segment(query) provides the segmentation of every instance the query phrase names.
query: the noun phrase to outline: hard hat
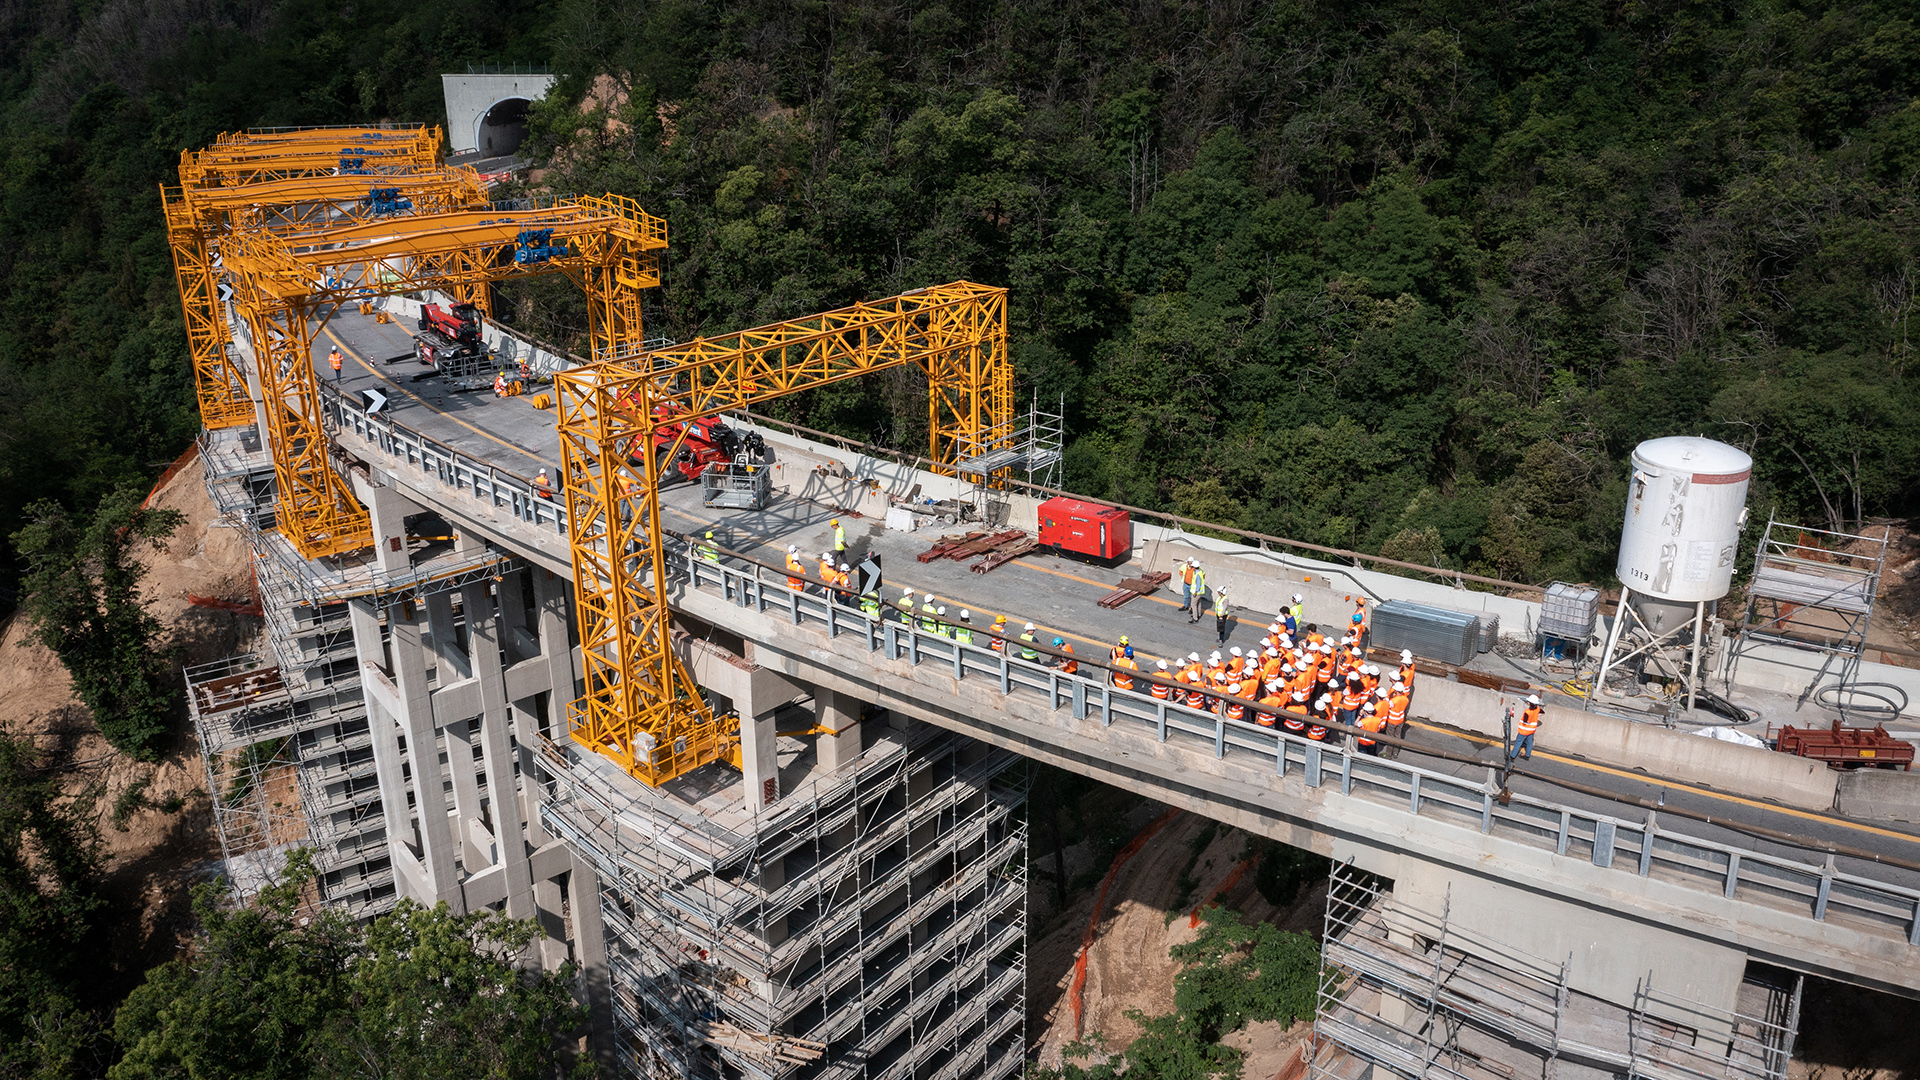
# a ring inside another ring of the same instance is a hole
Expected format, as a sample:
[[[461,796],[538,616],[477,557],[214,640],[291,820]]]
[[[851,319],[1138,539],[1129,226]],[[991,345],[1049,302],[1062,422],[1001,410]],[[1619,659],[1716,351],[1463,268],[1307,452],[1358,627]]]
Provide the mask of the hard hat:
[[[1168,661],[1162,660],[1157,663],[1158,669],[1163,671],[1169,669]]]
[[[705,532],[705,538],[710,540],[714,538],[714,531],[710,529]]]
[[[843,572],[847,572],[851,569],[849,564],[845,563],[841,563],[839,566],[839,570]]]
[[[1286,673],[1294,673],[1296,670],[1294,666],[1290,663],[1285,663],[1283,666],[1282,671]]]
[[[910,588],[904,588],[902,594],[903,597],[910,597],[914,595],[914,591]]]
[[[1277,633],[1281,631],[1281,626],[1277,623],[1269,624],[1268,631]]]
[[[1351,617],[1351,621],[1356,624],[1362,622],[1363,618],[1362,614],[1356,611]]]
[[[788,549],[787,549],[789,553],[797,553],[797,544],[789,544]]]
[[[1303,603],[1303,598],[1302,594],[1296,593],[1291,596],[1294,603]]]
[[[1537,694],[1529,695],[1527,699],[1529,703],[1537,705],[1541,704],[1541,700]]]
[[[538,475],[541,477],[545,477],[547,474],[547,470],[543,468],[539,470]]]
[[[1124,646],[1129,644],[1130,640],[1128,636],[1123,634],[1118,638],[1118,644]]]
[[[1271,657],[1276,657],[1280,655],[1276,648],[1270,646],[1264,650],[1264,655]]]
[[[1222,656],[1221,652],[1219,650],[1215,650],[1210,653],[1210,660],[1217,661],[1221,660]]]
[[[1331,702],[1331,695],[1324,694],[1315,702],[1318,704],[1327,704]]]
[[[1392,686],[1394,690],[1399,691],[1406,689],[1405,684],[1399,680],[1395,680]]]
[[[995,616],[994,625],[999,626],[1004,626],[1006,622],[1006,617],[1002,615]]]
[[[1190,557],[1187,561],[1189,565],[1197,567],[1199,565],[1197,559]]]
[[[1037,629],[1034,623],[1028,622],[1024,624],[1024,629],[1030,631]]]
[[[1295,691],[1292,695],[1292,699],[1295,701],[1303,701],[1307,700],[1307,695],[1305,691]]]
[[[1403,649],[1400,654],[1402,662],[1411,662],[1413,659],[1413,655],[1409,649]]]
[[[966,609],[962,609],[959,613],[959,616],[962,621],[970,621],[970,611]]]
[[[1051,643],[1056,647],[1065,645],[1065,641],[1062,637],[1056,636]]]
[[[946,610],[944,606],[938,606],[936,609],[936,615],[940,617],[944,618],[946,614]]]
[[[838,526],[840,521],[836,518],[833,519],[829,521],[830,526]]]
[[[1242,656],[1242,649],[1239,647],[1232,647],[1230,650],[1231,655],[1237,658]]]
[[[1129,659],[1134,658],[1134,651],[1131,645],[1124,646],[1124,656]]]

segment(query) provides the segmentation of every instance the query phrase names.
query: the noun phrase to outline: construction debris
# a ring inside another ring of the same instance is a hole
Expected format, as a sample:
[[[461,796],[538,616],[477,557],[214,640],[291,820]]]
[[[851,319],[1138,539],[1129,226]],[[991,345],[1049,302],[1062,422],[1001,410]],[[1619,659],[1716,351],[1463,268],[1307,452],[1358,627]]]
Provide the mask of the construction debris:
[[[1153,593],[1170,580],[1171,575],[1167,572],[1149,572],[1138,577],[1123,579],[1116,590],[1097,601],[1101,608],[1116,609],[1136,598]]]
[[[820,1059],[826,1048],[826,1044],[777,1033],[766,1035],[749,1032],[729,1022],[708,1022],[703,1033],[704,1040],[709,1044],[774,1061],[795,1064],[804,1064]]]
[[[927,551],[916,557],[920,563],[927,563],[943,559],[959,560],[996,551],[1006,546],[1028,541],[1026,550],[1031,550],[1032,544],[1025,531],[1015,529],[994,533],[974,531],[963,534],[950,534],[943,536]]]
[[[970,565],[969,570],[975,573],[986,573],[1004,564],[1031,552],[1038,546],[1034,539],[1024,534],[1019,534],[1018,538],[1002,544],[987,552],[985,558]]]

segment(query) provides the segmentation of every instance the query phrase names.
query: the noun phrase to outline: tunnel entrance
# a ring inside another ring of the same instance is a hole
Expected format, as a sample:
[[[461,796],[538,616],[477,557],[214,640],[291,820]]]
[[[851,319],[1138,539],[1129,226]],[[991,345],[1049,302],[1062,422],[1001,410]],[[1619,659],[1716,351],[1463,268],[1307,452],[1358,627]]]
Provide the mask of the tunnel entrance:
[[[480,119],[476,135],[476,148],[487,157],[499,156],[514,153],[527,134],[527,118],[531,103],[528,98],[512,97],[494,103]]]

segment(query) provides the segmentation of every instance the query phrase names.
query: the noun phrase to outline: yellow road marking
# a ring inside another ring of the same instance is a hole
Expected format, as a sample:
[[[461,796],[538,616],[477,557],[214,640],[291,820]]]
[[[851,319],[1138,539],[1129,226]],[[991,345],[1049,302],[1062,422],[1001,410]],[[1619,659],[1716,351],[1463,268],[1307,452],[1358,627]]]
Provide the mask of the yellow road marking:
[[[1682,791],[1739,805],[1910,842],[1920,843],[1920,836],[1858,823],[1843,819],[1756,800],[1693,785],[1540,751],[1537,756],[1565,765],[1678,791]],[[1457,737],[1482,746],[1500,746],[1499,740],[1466,732],[1443,728],[1409,719],[1409,724],[1437,733]]]
[[[399,390],[429,409],[433,408],[423,397],[377,369],[354,349],[339,338],[330,327],[322,331],[349,356],[375,377]],[[447,412],[435,409],[440,416],[496,444],[537,460],[539,456],[528,449],[506,441]]]

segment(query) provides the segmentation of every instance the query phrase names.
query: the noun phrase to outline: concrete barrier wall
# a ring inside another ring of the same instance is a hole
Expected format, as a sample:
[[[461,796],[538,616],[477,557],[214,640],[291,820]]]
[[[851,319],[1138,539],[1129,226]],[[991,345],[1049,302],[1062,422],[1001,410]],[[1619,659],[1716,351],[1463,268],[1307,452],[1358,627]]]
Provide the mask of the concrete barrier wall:
[[[1684,782],[1771,799],[1801,809],[1824,811],[1834,809],[1839,775],[1820,762],[1555,705],[1546,704],[1536,749],[1645,773],[1650,777]],[[1511,703],[1518,712],[1522,698],[1434,677],[1417,678],[1412,704],[1413,715],[1498,740],[1502,737],[1505,708]]]
[[[1920,772],[1873,769],[1861,769],[1838,774],[1838,809],[1849,817],[1920,824]]]

